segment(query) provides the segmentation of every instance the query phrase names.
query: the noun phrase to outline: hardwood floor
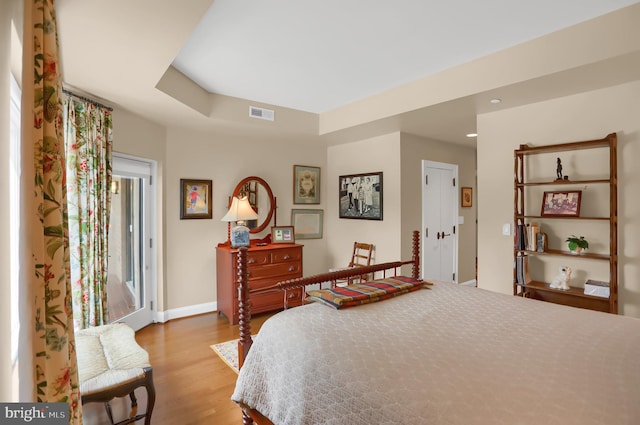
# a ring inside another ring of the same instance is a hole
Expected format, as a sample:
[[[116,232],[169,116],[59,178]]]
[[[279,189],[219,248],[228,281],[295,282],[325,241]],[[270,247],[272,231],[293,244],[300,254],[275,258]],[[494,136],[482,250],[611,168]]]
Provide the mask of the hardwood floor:
[[[136,300],[125,283],[120,281],[117,276],[109,275],[106,286],[107,290],[107,296],[109,319],[110,322],[114,322],[131,313],[136,310]]]
[[[239,337],[239,327],[230,325],[226,317],[213,312],[202,315],[172,320],[164,324],[152,324],[136,332],[136,339],[141,346],[149,352],[156,390],[156,401],[152,417],[152,425],[195,425],[200,424],[237,425],[242,423],[240,409],[230,400],[237,376],[211,349],[210,345]],[[84,423],[88,425],[108,425],[109,421],[104,406],[98,402],[84,405]],[[129,411],[129,397],[113,400],[111,404],[116,422],[126,417]],[[135,391],[139,404],[138,411],[143,412],[146,408],[146,391],[142,388]],[[263,314],[252,318],[253,333],[257,332],[262,324],[272,314]]]

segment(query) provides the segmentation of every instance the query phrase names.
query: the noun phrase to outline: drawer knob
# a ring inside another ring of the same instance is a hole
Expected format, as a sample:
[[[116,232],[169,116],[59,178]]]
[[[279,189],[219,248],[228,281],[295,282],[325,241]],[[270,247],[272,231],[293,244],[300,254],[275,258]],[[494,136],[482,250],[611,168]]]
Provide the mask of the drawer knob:
[[[288,270],[290,272],[292,272],[296,270],[296,267],[294,266],[290,266]]]
[[[291,256],[287,254],[283,256],[284,260],[288,260],[291,259]]]
[[[247,261],[248,264],[252,264],[256,263],[256,260],[252,258],[249,258]]]
[[[294,293],[289,293],[288,295],[288,299],[289,297],[290,299],[296,297],[296,294]]]

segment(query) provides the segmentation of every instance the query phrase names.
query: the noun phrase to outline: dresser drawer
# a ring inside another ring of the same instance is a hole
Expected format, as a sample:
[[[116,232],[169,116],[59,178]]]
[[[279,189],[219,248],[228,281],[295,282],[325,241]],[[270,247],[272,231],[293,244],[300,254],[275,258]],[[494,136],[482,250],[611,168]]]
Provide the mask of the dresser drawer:
[[[251,302],[251,313],[257,313],[275,310],[283,308],[285,294],[283,291],[275,290],[260,294],[252,297]],[[288,299],[288,303],[289,307],[293,307],[301,305],[300,299],[301,292],[301,288],[296,288],[296,289],[288,291],[286,295]]]
[[[272,256],[272,263],[276,263],[296,261],[301,261],[301,257],[302,253],[301,249],[297,248],[291,248],[289,249],[285,249],[277,250],[273,251]]]
[[[266,251],[259,251],[257,252],[249,252],[247,256],[247,263],[249,267],[254,266],[269,264],[271,263],[271,256],[270,252]],[[237,267],[237,253],[234,257],[236,260],[235,266]]]
[[[276,283],[301,276],[299,273],[297,274],[292,274],[289,276],[285,276],[279,275],[281,276],[258,278],[256,279],[252,278],[249,282],[249,286],[250,290],[255,290],[262,289],[270,287],[275,286]],[[236,289],[235,293],[237,298],[237,289]],[[237,283],[235,287],[237,288]]]
[[[282,277],[278,280],[285,280],[294,277],[298,277],[301,273],[301,262],[292,262],[290,263],[271,264],[265,266],[249,267],[248,272],[250,281],[256,279],[271,277]]]

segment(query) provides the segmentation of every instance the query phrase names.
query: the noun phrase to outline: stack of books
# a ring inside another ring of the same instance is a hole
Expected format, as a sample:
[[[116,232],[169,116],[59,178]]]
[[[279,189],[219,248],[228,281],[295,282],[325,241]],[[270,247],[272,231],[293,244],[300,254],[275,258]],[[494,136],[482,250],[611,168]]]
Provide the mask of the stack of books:
[[[518,255],[516,258],[516,265],[515,263],[516,271],[516,280],[517,284],[522,285],[526,285],[531,280],[528,269],[528,257],[525,255]]]
[[[536,251],[538,247],[537,244],[538,239],[538,235],[541,231],[540,225],[536,222],[532,222],[526,225],[522,224],[516,225],[515,238],[516,249],[521,250]]]
[[[521,250],[525,250],[527,246],[527,233],[526,226],[522,224],[518,224],[516,227],[515,232],[515,241],[516,249]]]
[[[537,236],[540,231],[540,225],[536,222],[532,222],[528,225],[527,232],[527,250],[532,251],[537,251]]]

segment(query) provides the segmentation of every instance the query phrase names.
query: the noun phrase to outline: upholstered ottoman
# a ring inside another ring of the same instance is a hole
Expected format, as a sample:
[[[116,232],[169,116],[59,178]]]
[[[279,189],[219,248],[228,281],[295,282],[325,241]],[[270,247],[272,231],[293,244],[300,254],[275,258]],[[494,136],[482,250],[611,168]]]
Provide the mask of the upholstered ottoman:
[[[149,425],[155,401],[155,390],[152,377],[152,368],[149,362],[149,354],[136,343],[134,331],[127,324],[115,323],[76,331],[76,348],[78,359],[80,390],[83,404],[91,402],[104,402],[110,421],[114,424],[111,408],[108,402],[117,397],[130,396],[132,409],[129,418],[117,423],[117,425],[130,424],[145,417],[145,425]],[[142,386],[146,388],[148,399],[146,413],[137,415],[137,400],[133,390]]]

